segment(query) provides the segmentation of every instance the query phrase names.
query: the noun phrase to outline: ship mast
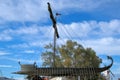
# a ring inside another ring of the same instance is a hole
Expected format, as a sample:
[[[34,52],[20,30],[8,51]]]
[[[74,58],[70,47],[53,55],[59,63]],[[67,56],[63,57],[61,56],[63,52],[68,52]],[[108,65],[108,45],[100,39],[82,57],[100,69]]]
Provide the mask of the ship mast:
[[[56,38],[59,38],[59,36],[56,24],[57,23],[55,18],[52,12],[52,10],[49,2],[47,3],[48,5],[48,10],[50,14],[50,19],[52,20],[54,31],[54,44],[53,57],[53,66],[56,67],[55,61],[56,51]]]

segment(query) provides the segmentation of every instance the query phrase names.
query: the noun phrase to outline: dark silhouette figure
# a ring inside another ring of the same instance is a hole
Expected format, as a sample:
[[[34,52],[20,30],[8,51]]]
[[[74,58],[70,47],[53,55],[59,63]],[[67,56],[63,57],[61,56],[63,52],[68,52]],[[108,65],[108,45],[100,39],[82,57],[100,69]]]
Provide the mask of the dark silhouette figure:
[[[35,75],[32,80],[43,80],[39,75]]]

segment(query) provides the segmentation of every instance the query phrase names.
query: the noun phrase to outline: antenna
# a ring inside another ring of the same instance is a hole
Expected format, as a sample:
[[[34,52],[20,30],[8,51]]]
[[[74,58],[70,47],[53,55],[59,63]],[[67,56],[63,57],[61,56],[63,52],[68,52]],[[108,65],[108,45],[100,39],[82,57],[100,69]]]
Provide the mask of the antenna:
[[[56,66],[55,63],[55,57],[56,53],[55,55],[56,49],[56,37],[59,38],[59,36],[56,24],[57,23],[55,18],[52,12],[52,10],[49,2],[47,3],[48,5],[48,10],[50,14],[50,19],[52,20],[54,31],[54,46],[53,59],[53,66],[55,67]],[[56,16],[61,14],[56,13]]]

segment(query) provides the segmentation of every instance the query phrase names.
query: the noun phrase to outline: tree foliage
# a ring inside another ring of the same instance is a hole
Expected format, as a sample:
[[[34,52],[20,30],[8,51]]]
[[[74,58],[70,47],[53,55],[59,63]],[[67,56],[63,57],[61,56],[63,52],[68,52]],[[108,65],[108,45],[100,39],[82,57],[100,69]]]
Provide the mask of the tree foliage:
[[[101,59],[100,61],[99,57],[96,56],[96,52],[90,48],[85,48],[81,45],[76,42],[74,42],[70,40],[68,40],[65,45],[57,46],[56,51],[55,59],[55,63],[56,67],[99,67],[99,66],[101,62]],[[42,53],[43,66],[46,66],[53,67],[53,46],[50,44],[45,46],[46,51]]]
[[[45,47],[46,51],[42,53],[43,66],[51,67],[73,67],[77,68],[86,67],[99,67],[101,62],[101,59],[100,58],[96,56],[96,52],[91,48],[85,48],[81,45],[76,42],[69,40],[68,40],[65,45],[57,46],[56,50],[56,54],[54,58],[53,55],[53,49],[54,49],[52,45],[53,44],[46,45]],[[53,64],[53,59],[55,59],[55,66]],[[98,80],[98,78],[96,79],[91,79],[94,80]]]

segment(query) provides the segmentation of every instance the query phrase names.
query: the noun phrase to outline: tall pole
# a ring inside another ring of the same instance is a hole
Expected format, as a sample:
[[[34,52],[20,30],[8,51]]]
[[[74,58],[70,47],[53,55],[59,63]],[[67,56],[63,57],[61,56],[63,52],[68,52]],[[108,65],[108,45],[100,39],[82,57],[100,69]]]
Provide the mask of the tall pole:
[[[54,67],[56,67],[56,63],[55,59],[56,55],[56,34],[54,30],[54,44],[53,57],[53,61]]]
[[[54,31],[54,44],[53,57],[53,66],[55,67],[56,66],[55,62],[56,50],[56,38],[59,38],[59,35],[57,29],[56,22],[57,24],[55,17],[53,15],[51,7],[49,2],[47,3],[48,5],[48,10],[50,14],[50,19],[52,20]]]

